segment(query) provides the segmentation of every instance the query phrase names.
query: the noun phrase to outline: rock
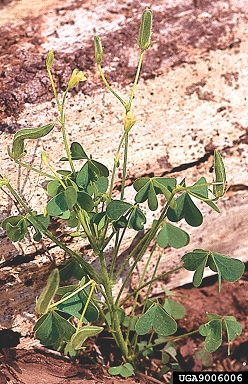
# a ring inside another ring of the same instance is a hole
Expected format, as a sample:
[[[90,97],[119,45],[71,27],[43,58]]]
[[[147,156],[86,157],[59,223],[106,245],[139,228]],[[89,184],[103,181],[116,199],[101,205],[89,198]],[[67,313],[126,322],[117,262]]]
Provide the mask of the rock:
[[[248,73],[246,69],[246,55],[248,43],[247,26],[247,11],[244,1],[198,1],[182,0],[165,2],[161,0],[148,3],[154,14],[153,45],[146,53],[132,111],[139,120],[130,133],[129,165],[126,184],[131,185],[135,178],[147,175],[185,177],[190,184],[203,175],[212,180],[213,151],[216,147],[223,156],[227,170],[229,190],[219,205],[221,215],[204,207],[205,219],[201,228],[191,228],[181,224],[191,234],[191,244],[182,250],[166,249],[163,254],[159,273],[181,264],[181,257],[186,251],[196,248],[206,248],[247,261],[246,219],[248,212],[247,184],[248,142],[247,93]],[[53,71],[58,89],[64,90],[71,72],[76,67],[84,70],[88,81],[79,85],[68,97],[67,106],[68,137],[70,141],[79,140],[87,152],[111,168],[114,154],[122,133],[123,108],[105,88],[96,70],[94,60],[93,37],[95,33],[100,34],[104,50],[103,68],[109,81],[117,91],[127,100],[134,75],[138,54],[136,41],[142,10],[138,2],[115,1],[75,1],[47,0],[34,7],[28,0],[11,2],[1,9],[0,42],[2,46],[0,103],[1,107],[0,140],[2,150],[0,154],[1,174],[8,176],[12,184],[17,187],[33,209],[40,209],[46,196],[44,192],[44,180],[24,170],[20,172],[7,155],[7,146],[11,144],[14,132],[23,127],[38,126],[57,120],[57,114],[45,69],[45,58],[48,50],[55,49],[55,59]],[[20,321],[34,323],[33,306],[44,281],[52,266],[42,247],[36,247],[28,242],[24,242],[23,263],[18,266],[5,264],[21,254],[20,247],[0,238],[5,245],[2,252],[1,291],[3,311],[0,319],[3,326],[10,324],[19,330]],[[40,166],[40,154],[43,148],[50,153],[51,166],[58,166],[58,160],[63,154],[59,123],[49,136],[37,142],[27,142],[28,153],[25,160],[35,166]],[[153,286],[154,292],[161,292],[164,284],[170,289],[189,282],[193,275],[184,270]],[[17,210],[8,196],[1,192],[1,220]],[[133,290],[146,261],[147,255],[140,263],[131,283]],[[50,251],[58,263],[63,257],[55,247]],[[19,291],[19,308],[13,301]],[[124,247],[130,247],[131,237],[127,237]],[[133,197],[132,187],[128,187],[127,196]],[[33,260],[25,260],[26,254],[33,254]],[[70,245],[76,248],[84,246],[75,242]],[[39,269],[39,283],[35,277]],[[156,256],[150,269],[151,275]]]

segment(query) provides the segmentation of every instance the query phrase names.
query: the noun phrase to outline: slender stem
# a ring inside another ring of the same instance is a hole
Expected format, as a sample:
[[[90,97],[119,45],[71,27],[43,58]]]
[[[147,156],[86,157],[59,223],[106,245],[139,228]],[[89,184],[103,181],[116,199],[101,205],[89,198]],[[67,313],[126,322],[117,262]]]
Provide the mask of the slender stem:
[[[98,273],[96,272],[94,268],[75,252],[73,251],[61,242],[42,224],[38,219],[36,215],[34,215],[33,211],[29,208],[23,200],[9,183],[6,186],[12,194],[21,205],[26,211],[28,213],[32,216],[33,220],[37,223],[42,230],[45,235],[63,250],[82,266],[91,278],[98,283],[101,283],[102,279]]]
[[[175,342],[173,341],[177,340],[190,336],[194,334],[199,333],[199,329],[193,331],[191,331],[182,335],[178,336],[173,336],[175,337],[169,336],[162,341],[158,342],[159,343],[148,344],[147,346],[140,350],[136,354],[136,358],[141,354],[148,349],[153,348],[159,345],[164,344],[168,342]]]
[[[15,160],[16,163],[21,166],[31,171],[33,171],[41,175],[42,176],[48,177],[48,178],[52,179],[56,179],[56,177],[40,170],[34,167],[29,165],[30,164],[26,164],[18,160]]]
[[[128,132],[125,132],[125,141],[124,148],[123,163],[122,176],[121,191],[121,195],[120,199],[123,200],[124,198],[125,183],[126,179],[127,169],[127,165],[128,147]]]
[[[59,181],[61,185],[62,185],[65,190],[66,188],[66,186],[64,182],[61,178],[61,177],[52,167],[49,163],[48,160],[47,155],[45,151],[43,151],[41,156],[42,160],[44,163],[54,175],[54,178]]]
[[[116,280],[118,277],[122,272],[132,256],[134,255],[141,246],[142,244],[142,247],[135,258],[135,260],[130,268],[130,269],[125,279],[119,292],[117,297],[116,302],[118,302],[125,287],[130,278],[131,275],[137,264],[140,260],[141,259],[150,243],[154,238],[158,229],[165,218],[168,209],[170,205],[170,203],[174,196],[176,192],[175,189],[171,194],[170,198],[163,209],[158,220],[154,222],[151,228],[130,253],[116,275]]]
[[[112,288],[113,283],[110,279],[107,268],[106,263],[103,252],[99,252],[99,257],[101,268],[103,285],[105,290],[105,294],[107,306],[110,315],[111,321],[110,329],[109,330],[112,334],[123,355],[125,360],[131,362],[133,358],[129,357],[128,348],[123,336],[120,325],[120,321],[118,315],[118,306],[115,306],[113,297]]]
[[[156,263],[152,276],[151,280],[153,280],[155,278],[159,265],[162,255],[161,251],[160,254],[156,262]],[[148,289],[146,295],[146,299],[144,305],[145,307],[147,303],[150,296],[151,291],[152,287],[152,284],[150,284],[149,286],[148,284]],[[158,244],[156,243],[153,245],[156,246]],[[155,248],[154,246],[154,251],[155,249]],[[150,262],[148,265],[149,266]]]
[[[141,290],[140,288],[142,285],[150,263],[152,257],[157,244],[155,242],[151,250],[150,254],[148,258],[141,277],[139,283],[139,285],[134,296],[134,301],[132,305],[131,317],[133,317],[134,316],[138,300],[139,294]],[[130,350],[134,350],[137,343],[138,338],[138,334],[136,333],[133,338],[131,343]],[[150,284],[146,295],[146,299],[143,305],[143,307],[142,314],[143,314],[146,308],[146,304],[148,300],[149,294],[151,288],[151,284]],[[152,279],[155,276],[159,262],[161,257],[160,257],[156,264],[156,266],[153,272]],[[128,341],[130,331],[129,326],[128,328],[126,338]],[[130,323],[131,325],[131,320]]]
[[[119,166],[119,157],[121,148],[126,135],[126,133],[124,132],[121,138],[116,154],[114,160],[114,164],[112,172],[111,180],[110,184],[109,193],[108,192],[110,199],[112,196],[112,195],[114,184],[114,179],[117,167]]]
[[[91,245],[95,253],[98,253],[98,250],[96,246],[96,242],[90,231],[88,227],[87,221],[85,217],[85,211],[78,207],[75,208],[75,209],[81,224],[82,225],[84,230]]]
[[[133,85],[131,92],[131,93],[128,104],[127,103],[126,110],[127,112],[130,111],[131,107],[132,101],[133,100],[137,85],[139,76],[140,74],[142,64],[144,53],[144,51],[141,51],[140,54],[137,69]]]
[[[71,154],[69,148],[69,147],[66,136],[65,123],[65,118],[64,109],[66,97],[69,89],[67,88],[65,92],[64,93],[62,103],[60,103],[56,89],[51,71],[49,70],[51,69],[47,69],[48,74],[51,85],[53,91],[57,106],[60,116],[59,120],[61,124],[63,140],[67,155],[70,166],[73,173],[75,174],[75,169],[72,160]]]
[[[51,309],[56,307],[60,304],[66,301],[77,294],[78,293],[87,287],[87,286],[92,284],[95,283],[93,280],[91,280],[85,284],[81,287],[80,287],[76,290],[71,293],[65,297],[64,297],[58,301],[52,304],[48,307],[48,310],[52,310]]]
[[[148,258],[144,269],[143,270],[139,283],[138,288],[136,294],[134,298],[134,302],[132,310],[132,314],[133,316],[136,308],[136,307],[138,299],[138,296],[141,289],[139,288],[144,284],[143,282],[149,265],[154,252],[156,245],[156,241],[155,243],[152,248],[152,249]],[[154,278],[154,273],[156,273],[156,269],[155,267],[152,278]],[[144,306],[145,308],[145,305]]]
[[[91,289],[87,298],[87,300],[85,304],[84,308],[80,317],[80,319],[78,323],[76,332],[78,332],[81,326],[86,313],[88,307],[94,291],[95,287],[96,287],[96,283],[93,281],[91,281],[92,284]]]
[[[124,107],[126,110],[126,105],[127,105],[123,99],[114,91],[106,79],[106,78],[100,64],[97,64],[98,69],[102,79],[104,83],[107,88],[121,103]]]
[[[63,141],[68,159],[73,174],[75,174],[75,168],[73,163],[71,154],[68,143],[66,135],[65,123],[66,121],[64,109],[65,109],[65,104],[66,98],[68,91],[68,89],[65,90],[60,110],[60,119],[61,127],[62,131]]]
[[[61,114],[61,106],[58,96],[54,82],[52,74],[50,70],[51,69],[47,69],[48,74],[51,85],[54,95],[58,109],[60,114]]]
[[[111,278],[113,278],[114,274],[114,270],[116,263],[117,257],[119,250],[121,244],[124,237],[125,233],[127,229],[127,227],[125,227],[122,232],[120,237],[119,239],[119,235],[120,231],[117,232],[116,236],[114,250],[111,263],[110,274]]]
[[[167,272],[165,272],[161,274],[160,275],[155,277],[142,285],[124,298],[119,304],[120,307],[124,305],[125,302],[129,300],[132,296],[136,295],[137,293],[138,292],[147,286],[148,286],[154,282],[160,280],[165,277],[183,268],[183,265],[180,266],[175,268]]]

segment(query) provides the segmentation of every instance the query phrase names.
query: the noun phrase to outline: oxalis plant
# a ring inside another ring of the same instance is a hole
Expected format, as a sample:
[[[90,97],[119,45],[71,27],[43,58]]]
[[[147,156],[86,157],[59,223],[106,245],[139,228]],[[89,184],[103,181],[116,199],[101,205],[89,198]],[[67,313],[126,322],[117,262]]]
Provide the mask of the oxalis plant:
[[[45,288],[36,302],[36,311],[40,316],[34,328],[36,337],[43,345],[52,347],[72,357],[85,350],[87,338],[96,336],[105,329],[111,334],[122,355],[119,365],[109,367],[109,373],[126,377],[142,372],[142,361],[148,356],[152,356],[154,348],[159,346],[163,356],[159,378],[169,370],[180,369],[176,356],[176,340],[197,332],[205,338],[204,349],[198,352],[198,357],[204,360],[222,344],[222,333],[226,333],[229,354],[231,341],[241,334],[242,328],[233,316],[224,316],[207,312],[207,322],[194,331],[177,336],[177,320],[185,316],[185,308],[174,299],[172,292],[166,289],[163,301],[150,297],[153,283],[181,269],[194,270],[193,283],[197,288],[201,284],[205,268],[209,268],[218,274],[219,290],[223,279],[230,282],[238,280],[244,272],[244,266],[241,261],[209,250],[197,249],[185,254],[180,265],[159,275],[159,265],[164,248],[168,246],[178,249],[187,245],[190,239],[188,233],[173,224],[185,219],[190,226],[199,227],[204,218],[195,203],[196,199],[202,201],[218,213],[216,201],[224,195],[226,186],[226,176],[223,161],[219,152],[214,150],[214,180],[208,181],[202,176],[192,185],[187,185],[185,178],[179,181],[173,177],[140,177],[132,183],[136,193],[134,201],[128,202],[125,197],[125,184],[128,162],[129,133],[137,121],[131,109],[144,55],[151,45],[152,13],[148,8],[143,13],[138,37],[139,59],[129,99],[125,101],[109,84],[102,70],[103,50],[99,36],[94,37],[96,64],[102,79],[109,91],[117,98],[124,108],[124,118],[122,134],[114,159],[112,171],[85,152],[82,142],[68,143],[66,128],[65,105],[71,89],[86,78],[81,70],[74,69],[62,98],[57,92],[52,73],[54,54],[51,50],[47,55],[46,66],[59,113],[59,123],[63,139],[65,154],[60,160],[61,166],[57,171],[50,165],[49,158],[56,156],[43,151],[41,157],[47,171],[34,167],[23,160],[27,152],[25,145],[27,140],[39,139],[50,133],[54,127],[54,122],[40,127],[20,130],[14,136],[12,147],[8,149],[9,156],[18,165],[46,177],[48,199],[39,213],[29,206],[5,176],[0,177],[0,186],[11,194],[26,213],[3,219],[2,227],[13,242],[21,241],[30,233],[36,243],[47,237],[67,254],[67,261],[53,270],[49,277]],[[71,236],[86,239],[100,265],[98,270],[84,260],[84,255],[74,251],[52,234],[50,227],[51,218],[60,218],[71,231]],[[127,255],[122,265],[117,263],[125,236],[131,228],[135,237],[138,231],[143,231],[139,241]],[[130,293],[124,294],[133,273],[144,254],[149,255],[136,289]],[[150,211],[157,211],[159,195],[166,202],[148,229],[146,225],[146,216],[142,208],[146,203]],[[114,198],[115,181],[121,170],[122,175],[119,198]],[[147,282],[146,277],[155,252],[159,255],[156,260],[152,275]],[[146,288],[146,294],[137,314],[137,309],[140,292]],[[114,294],[114,286],[122,277],[122,284],[118,292]],[[112,246],[111,258],[107,251]],[[129,270],[123,278],[124,269]]]

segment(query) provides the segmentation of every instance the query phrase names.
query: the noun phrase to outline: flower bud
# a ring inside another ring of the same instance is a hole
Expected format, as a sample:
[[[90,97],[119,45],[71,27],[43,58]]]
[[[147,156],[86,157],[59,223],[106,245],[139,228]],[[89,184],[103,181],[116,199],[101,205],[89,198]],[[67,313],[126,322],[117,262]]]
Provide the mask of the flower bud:
[[[81,81],[85,81],[87,80],[83,72],[77,69],[74,69],[71,75],[70,79],[68,83],[67,89],[71,89],[72,88],[76,85]]]
[[[7,178],[0,175],[0,188],[4,187],[3,186],[8,184],[9,182]]]
[[[94,36],[95,55],[95,59],[97,64],[100,64],[102,62],[103,56],[103,50],[100,38],[98,37],[100,36]]]
[[[123,114],[124,120],[124,128],[125,132],[129,132],[130,130],[134,125],[137,121],[137,119],[135,119],[135,117],[131,111],[130,111],[125,114]]]
[[[54,57],[54,53],[52,50],[48,52],[46,60],[46,65],[47,71],[50,71],[51,68],[53,63]]]
[[[139,49],[140,47],[141,51],[144,51],[150,47],[151,43],[152,23],[152,12],[150,9],[146,8],[144,12],[143,11],[142,19],[139,32],[138,41]]]

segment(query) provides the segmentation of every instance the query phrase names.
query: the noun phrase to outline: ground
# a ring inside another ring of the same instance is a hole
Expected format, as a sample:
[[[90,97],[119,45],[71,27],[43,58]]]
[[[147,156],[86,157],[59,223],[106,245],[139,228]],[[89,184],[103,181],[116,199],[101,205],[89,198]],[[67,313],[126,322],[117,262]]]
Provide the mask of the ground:
[[[80,137],[85,149],[110,165],[120,134],[119,129],[123,112],[112,96],[106,92],[99,78],[94,61],[93,35],[100,34],[104,48],[103,68],[108,79],[122,95],[127,95],[133,78],[137,57],[136,41],[141,13],[145,7],[151,7],[154,15],[152,48],[146,53],[134,106],[139,119],[137,128],[131,134],[130,163],[127,178],[127,187],[137,177],[150,175],[184,177],[191,181],[197,176],[211,175],[214,148],[220,149],[227,168],[229,190],[220,204],[221,216],[207,211],[202,231],[191,229],[190,250],[199,247],[213,250],[247,261],[248,239],[246,235],[248,207],[247,186],[248,167],[247,70],[247,9],[245,0],[166,0],[145,2],[133,1],[105,1],[45,0],[34,5],[29,0],[13,1],[0,1],[0,44],[1,48],[0,93],[0,142],[2,148],[7,148],[17,130],[24,127],[41,125],[57,118],[44,63],[47,51],[54,48],[55,60],[53,71],[58,88],[63,90],[72,70],[76,67],[84,70],[88,80],[71,93],[68,105],[69,134],[72,141]],[[18,382],[17,377],[26,384],[37,380],[37,374],[43,383],[77,383],[80,375],[90,383],[121,382],[121,379],[110,378],[106,370],[90,367],[87,371],[77,362],[63,361],[64,369],[61,378],[51,373],[51,364],[56,367],[58,359],[44,356],[33,339],[32,327],[35,321],[34,303],[52,266],[51,258],[59,264],[63,257],[52,244],[13,244],[7,240],[5,234],[1,231],[0,320],[2,329],[9,328],[21,334],[21,343],[17,347],[16,357],[8,357],[8,350],[2,358],[2,372],[14,382]],[[188,331],[205,321],[205,311],[233,314],[243,325],[243,334],[233,344],[232,356],[226,358],[226,346],[214,355],[213,370],[246,370],[247,352],[247,305],[246,301],[247,275],[239,282],[224,285],[219,297],[216,284],[212,286],[205,282],[202,288],[177,288],[189,282],[192,277],[185,271],[154,287],[153,295],[161,295],[163,285],[191,298],[185,302],[189,314],[180,326]],[[35,210],[40,206],[43,194],[42,181],[23,173],[19,180],[20,189]],[[179,345],[178,355],[185,369],[203,369],[191,356],[195,348],[203,343],[200,337]],[[62,142],[54,135],[35,146],[30,143],[30,153],[27,157],[30,162],[36,161],[42,149],[53,149],[59,159]],[[14,184],[20,175],[4,150],[0,154],[1,170]],[[164,252],[161,270],[177,265],[182,254],[168,249]],[[1,194],[0,221],[16,209],[5,194]],[[54,231],[72,246],[63,230],[54,222]],[[136,274],[130,288],[135,288]],[[158,361],[154,358],[153,371]],[[6,381],[0,374],[0,383]]]

